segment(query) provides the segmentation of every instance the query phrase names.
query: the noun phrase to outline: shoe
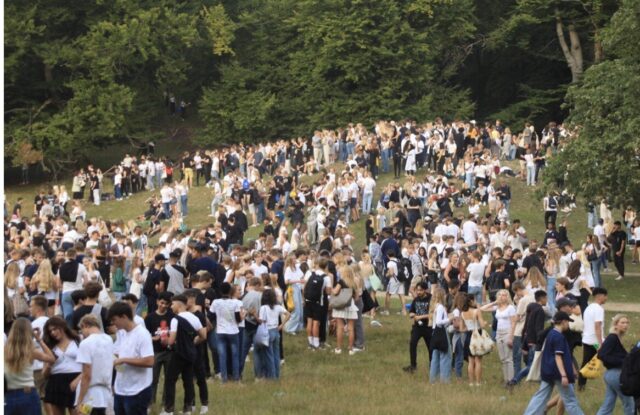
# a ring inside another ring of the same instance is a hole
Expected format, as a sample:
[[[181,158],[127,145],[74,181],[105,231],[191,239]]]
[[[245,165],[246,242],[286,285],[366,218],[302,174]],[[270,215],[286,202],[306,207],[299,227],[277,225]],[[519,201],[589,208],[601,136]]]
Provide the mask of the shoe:
[[[200,415],[204,415],[208,413],[208,406],[201,406],[200,413],[199,411]]]
[[[342,350],[338,348],[336,348],[335,350],[334,348],[334,353],[337,354],[341,354],[342,352]]]
[[[380,314],[385,316],[389,316],[389,312],[388,310],[384,310],[380,312]]]
[[[375,320],[372,320],[370,324],[372,325],[370,326],[377,327],[382,327],[382,325],[379,321]]]
[[[352,349],[353,350],[349,350],[349,356],[352,356],[356,354],[357,353],[356,351]]]
[[[283,366],[285,363],[285,359],[281,359],[280,362],[280,366]]]
[[[616,279],[615,277],[615,281],[620,281],[624,279],[624,277],[619,275]]]
[[[159,415],[173,415],[173,412],[167,412],[163,410],[164,411],[161,411]]]
[[[402,370],[405,372],[412,374],[417,370],[416,367],[411,366],[407,366],[402,368]]]

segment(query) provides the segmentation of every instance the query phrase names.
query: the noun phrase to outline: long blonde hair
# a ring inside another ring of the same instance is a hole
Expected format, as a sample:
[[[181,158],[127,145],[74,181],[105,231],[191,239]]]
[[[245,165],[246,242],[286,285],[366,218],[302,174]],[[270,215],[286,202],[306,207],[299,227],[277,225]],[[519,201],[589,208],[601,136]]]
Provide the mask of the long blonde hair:
[[[38,291],[42,292],[46,292],[51,291],[55,284],[55,277],[52,271],[51,263],[49,259],[44,259],[39,265],[37,270],[34,276],[34,279],[37,279],[37,285]]]
[[[534,266],[530,268],[524,281],[525,286],[530,285],[532,289],[535,288],[546,289],[546,281],[544,277],[540,271],[538,267]]]
[[[16,262],[11,262],[7,267],[5,274],[5,287],[12,289],[18,289],[18,281],[20,274],[20,268]]]
[[[353,268],[347,265],[345,265],[339,269],[340,278],[345,284],[348,288],[357,289],[356,283],[357,285],[355,274]]]
[[[33,340],[32,327],[30,321],[25,318],[18,318],[13,324],[9,333],[7,341],[5,345],[4,356],[5,366],[15,373],[20,372],[32,364],[33,356]]]

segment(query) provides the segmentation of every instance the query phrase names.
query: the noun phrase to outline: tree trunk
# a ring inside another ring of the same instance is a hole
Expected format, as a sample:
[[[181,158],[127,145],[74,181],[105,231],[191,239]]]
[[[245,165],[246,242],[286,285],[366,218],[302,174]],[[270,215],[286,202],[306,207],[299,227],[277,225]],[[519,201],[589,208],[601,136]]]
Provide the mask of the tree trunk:
[[[599,63],[603,60],[604,56],[604,51],[602,43],[599,39],[599,34],[597,31],[595,34],[596,41],[595,39],[594,44],[594,62],[595,64]]]
[[[556,31],[559,43],[572,74],[572,83],[578,82],[583,73],[583,60],[581,44],[578,34],[574,25],[570,24],[568,28],[570,43],[570,47],[566,42],[562,20],[557,11],[556,16]]]

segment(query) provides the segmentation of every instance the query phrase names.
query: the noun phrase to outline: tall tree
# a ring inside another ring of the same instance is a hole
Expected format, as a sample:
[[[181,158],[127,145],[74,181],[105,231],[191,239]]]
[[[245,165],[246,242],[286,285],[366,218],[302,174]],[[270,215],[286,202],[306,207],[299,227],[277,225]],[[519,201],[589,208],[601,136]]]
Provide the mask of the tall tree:
[[[586,71],[581,81],[569,89],[567,100],[570,110],[569,125],[576,130],[574,135],[562,152],[552,159],[545,176],[549,186],[561,180],[569,190],[588,198],[606,197],[618,206],[629,203],[640,205],[640,134],[640,101],[637,96],[640,89],[640,51],[637,46],[640,42],[640,4],[634,0],[623,0],[620,10],[616,12],[607,28],[602,31],[602,42],[607,58]]]

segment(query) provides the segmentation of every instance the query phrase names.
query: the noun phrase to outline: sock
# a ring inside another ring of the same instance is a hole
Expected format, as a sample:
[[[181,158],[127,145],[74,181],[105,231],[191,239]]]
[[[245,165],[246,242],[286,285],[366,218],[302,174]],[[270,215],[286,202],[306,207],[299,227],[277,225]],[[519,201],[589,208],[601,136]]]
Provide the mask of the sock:
[[[308,343],[309,345],[313,345],[313,337],[309,336],[308,337]]]
[[[320,343],[320,341],[319,337],[314,337],[312,338],[313,346],[315,347],[319,347]]]

